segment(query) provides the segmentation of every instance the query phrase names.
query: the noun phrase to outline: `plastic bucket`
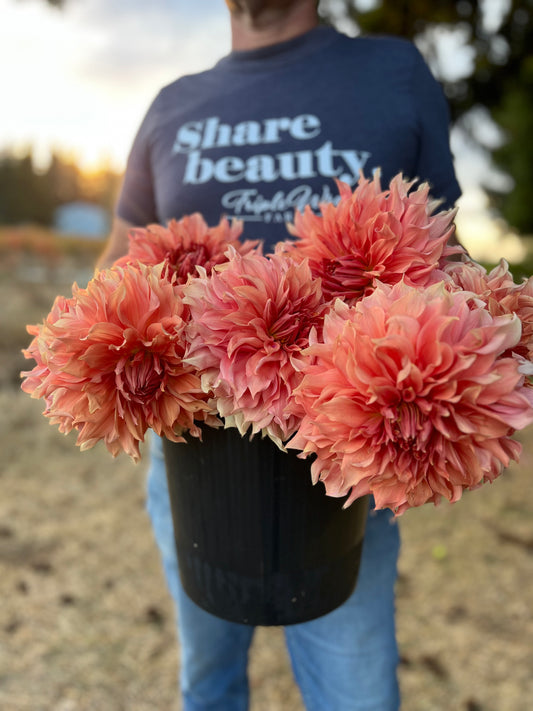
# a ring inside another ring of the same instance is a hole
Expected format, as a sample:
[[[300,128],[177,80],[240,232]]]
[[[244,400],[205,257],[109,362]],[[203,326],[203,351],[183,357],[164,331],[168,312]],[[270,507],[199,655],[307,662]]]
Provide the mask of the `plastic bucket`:
[[[185,591],[196,604],[220,618],[251,625],[285,625],[303,622],[324,615],[342,604],[355,589],[359,566],[368,506],[367,497],[357,500],[347,510],[342,509],[343,499],[327,497],[321,484],[312,486],[309,461],[299,459],[294,452],[283,453],[268,439],[241,437],[236,429],[204,428],[203,439],[189,438],[186,444],[163,440],[180,575]]]

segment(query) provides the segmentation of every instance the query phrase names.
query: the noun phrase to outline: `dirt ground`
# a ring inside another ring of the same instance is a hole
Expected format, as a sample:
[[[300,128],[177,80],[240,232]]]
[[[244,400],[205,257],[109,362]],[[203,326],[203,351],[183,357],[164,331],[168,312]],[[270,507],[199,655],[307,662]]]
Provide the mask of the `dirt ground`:
[[[57,293],[69,294],[71,281],[87,274],[74,259],[47,264],[26,258],[5,260],[0,268],[0,427],[2,447],[0,518],[0,706],[3,711],[175,711],[180,708],[176,685],[180,651],[175,640],[173,614],[144,507],[144,463],[134,466],[126,456],[113,460],[102,446],[80,454],[72,438],[61,435],[41,416],[42,405],[19,391],[19,371],[28,365],[18,351],[29,342],[23,325],[42,320]],[[525,447],[520,466],[513,466],[493,484],[466,495],[456,506],[426,507],[410,511],[400,520],[403,540],[397,596],[403,711],[531,711],[533,695],[533,504],[532,484],[533,433],[530,429],[519,436]],[[274,628],[258,629],[251,653],[252,711],[299,711],[303,708],[286,655],[282,631]]]

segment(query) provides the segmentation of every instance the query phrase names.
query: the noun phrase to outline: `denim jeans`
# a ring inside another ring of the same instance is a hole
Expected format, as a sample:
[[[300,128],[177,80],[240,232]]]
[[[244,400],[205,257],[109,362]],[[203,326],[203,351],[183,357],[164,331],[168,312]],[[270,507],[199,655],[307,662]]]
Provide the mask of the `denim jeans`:
[[[394,615],[394,589],[399,549],[399,529],[388,511],[370,511],[368,519],[357,586],[350,598],[337,609],[315,620],[285,627],[285,637],[294,675],[307,711],[398,711],[400,703],[396,672],[398,660]],[[151,459],[147,483],[147,506],[161,554],[167,583],[176,606],[181,654],[180,681],[184,711],[244,711],[248,708],[249,694],[247,675],[248,653],[254,631],[253,627],[222,620],[199,608],[185,593],[180,583],[161,440],[154,435],[151,447]]]

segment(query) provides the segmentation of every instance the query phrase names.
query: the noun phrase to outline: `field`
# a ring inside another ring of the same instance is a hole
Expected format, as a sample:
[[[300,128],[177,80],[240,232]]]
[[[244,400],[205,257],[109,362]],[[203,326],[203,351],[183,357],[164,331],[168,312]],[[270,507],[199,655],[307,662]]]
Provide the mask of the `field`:
[[[39,322],[49,309],[56,293],[69,294],[71,282],[87,280],[100,245],[65,239],[28,229],[0,233],[0,431],[2,435],[0,530],[0,708],[4,711],[143,711],[180,709],[176,686],[179,652],[175,639],[173,615],[144,507],[144,463],[134,466],[125,456],[113,460],[102,446],[80,454],[72,438],[61,435],[41,416],[42,404],[19,391],[19,371],[31,366],[19,352],[29,341],[24,324]],[[520,466],[514,465],[492,485],[466,495],[456,506],[426,507],[408,512],[401,520],[403,542],[398,587],[398,633],[402,660],[400,671],[404,711],[530,711],[533,695],[533,499],[531,477],[533,462],[532,430],[521,433],[524,450]],[[281,629],[258,629],[251,654],[252,711],[299,711],[303,708],[290,671]]]

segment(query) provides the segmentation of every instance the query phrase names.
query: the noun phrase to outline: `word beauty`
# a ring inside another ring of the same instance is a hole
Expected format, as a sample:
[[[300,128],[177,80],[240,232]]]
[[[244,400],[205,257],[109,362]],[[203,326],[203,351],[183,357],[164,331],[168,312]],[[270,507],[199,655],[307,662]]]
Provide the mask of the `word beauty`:
[[[220,122],[216,116],[200,121],[188,122],[179,128],[173,147],[173,154],[188,154],[183,179],[185,184],[203,184],[213,179],[224,184],[243,181],[250,183],[273,182],[279,179],[286,180],[309,179],[319,176],[339,179],[350,184],[356,182],[370,155],[367,151],[348,149],[335,149],[331,141],[325,141],[319,148],[284,152],[276,154],[257,154],[246,159],[237,156],[225,155],[218,159],[206,156],[204,151],[217,148],[228,148],[232,146],[264,145],[280,143],[282,134],[286,133],[296,141],[307,141],[319,135],[321,131],[320,119],[312,114],[304,114],[291,118],[286,117],[266,119],[262,122],[245,121],[232,126]]]

